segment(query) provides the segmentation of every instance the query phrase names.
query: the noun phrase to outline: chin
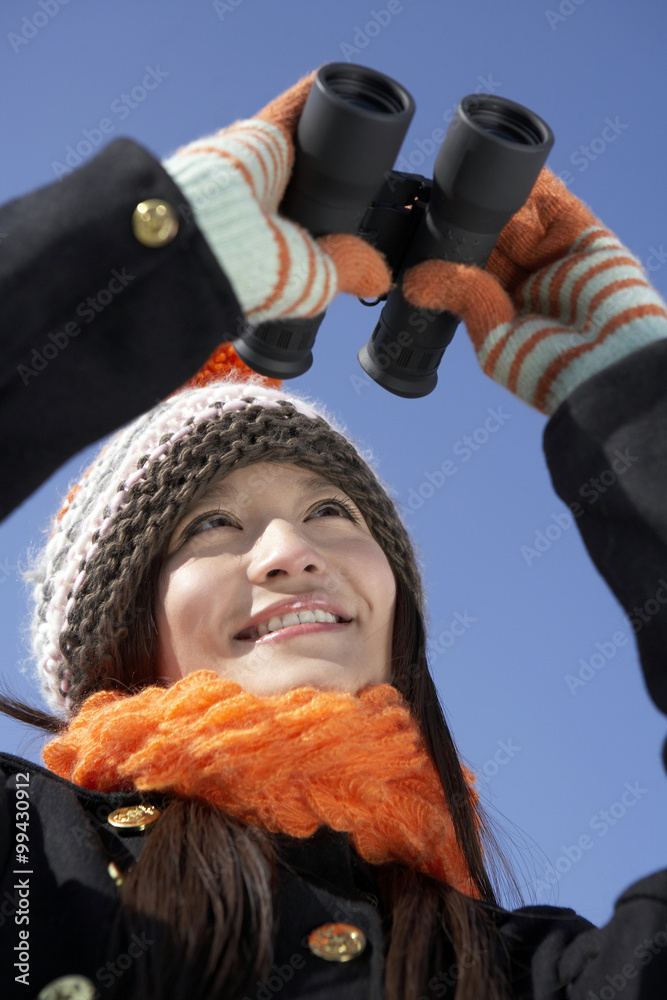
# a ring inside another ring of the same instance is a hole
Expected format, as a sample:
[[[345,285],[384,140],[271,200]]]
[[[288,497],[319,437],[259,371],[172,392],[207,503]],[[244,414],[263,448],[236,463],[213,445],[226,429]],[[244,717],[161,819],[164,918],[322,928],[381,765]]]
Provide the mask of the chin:
[[[336,674],[329,663],[325,672],[321,664],[315,669],[307,667],[286,672],[271,679],[250,677],[240,678],[233,678],[248,692],[261,696],[280,695],[299,688],[311,688],[323,691],[345,692],[355,694],[365,687],[382,682],[366,677],[360,678],[358,674],[347,673],[343,670]]]

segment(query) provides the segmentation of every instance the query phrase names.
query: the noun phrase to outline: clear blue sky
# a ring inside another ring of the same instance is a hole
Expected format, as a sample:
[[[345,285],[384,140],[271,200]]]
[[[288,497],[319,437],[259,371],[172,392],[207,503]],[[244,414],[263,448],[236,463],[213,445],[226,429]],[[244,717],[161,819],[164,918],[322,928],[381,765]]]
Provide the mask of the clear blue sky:
[[[423,558],[434,644],[457,618],[467,625],[451,645],[431,649],[434,674],[462,753],[479,775],[482,795],[516,847],[514,856],[527,899],[572,906],[598,924],[609,918],[615,897],[632,881],[665,865],[667,782],[658,759],[667,724],[645,693],[629,624],[589,560],[572,524],[530,566],[522,550],[566,511],[552,490],[540,446],[545,419],[481,374],[462,326],[445,357],[437,390],[425,400],[402,400],[365,381],[355,355],[372,331],[376,315],[352,300],[338,301],[330,309],[317,342],[314,367],[293,386],[325,402],[377,458],[381,475],[393,487]],[[418,109],[402,151],[422,174],[431,172],[435,151],[430,139],[463,95],[480,89],[528,104],[551,124],[557,139],[549,163],[643,261],[652,260],[655,286],[667,294],[666,75],[664,44],[667,15],[662,0],[552,0],[447,0],[342,0],[329,4],[303,0],[231,0],[224,2],[97,0],[30,0],[3,4],[0,14],[0,71],[5,141],[0,196],[4,201],[56,179],[69,149],[86,141],[129,135],[163,158],[179,145],[256,111],[305,73],[325,62],[350,59],[384,71],[409,87]],[[40,545],[48,517],[87,456],[83,455],[64,468],[0,527],[0,611],[3,634],[2,676],[27,691],[18,667],[27,655],[21,636],[28,603],[19,573],[29,547]],[[39,742],[19,726],[0,720],[1,748],[39,760]],[[408,502],[448,458],[456,468],[420,507],[411,511]],[[589,680],[572,691],[566,679],[597,653]],[[619,805],[627,783],[638,788],[632,805]],[[549,864],[558,870],[557,886],[547,889]],[[154,90],[136,90],[151,70]],[[496,415],[492,433],[483,427],[492,410]],[[586,851],[572,849],[585,835]]]

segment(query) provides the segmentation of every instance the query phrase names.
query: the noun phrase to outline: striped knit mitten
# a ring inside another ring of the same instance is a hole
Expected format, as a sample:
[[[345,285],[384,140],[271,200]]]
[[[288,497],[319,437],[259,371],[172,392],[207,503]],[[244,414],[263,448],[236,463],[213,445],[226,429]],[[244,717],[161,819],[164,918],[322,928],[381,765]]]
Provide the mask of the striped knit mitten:
[[[292,169],[296,127],[315,75],[314,72],[268,105],[254,118],[242,121],[182,148],[162,163],[188,199],[198,225],[232,285],[244,313],[253,324],[280,317],[308,317],[324,311],[339,290],[361,297],[376,297],[385,293],[391,285],[391,273],[381,255],[356,236],[336,234],[314,240],[303,228],[277,215]]]
[[[460,316],[465,323],[484,372],[531,405],[550,416],[575,388],[595,373],[641,347],[667,337],[667,306],[650,284],[639,262],[546,167],[541,173],[526,204],[505,227],[484,271],[472,266],[430,260],[408,270],[403,282],[403,293],[412,304],[437,311],[446,309]]]

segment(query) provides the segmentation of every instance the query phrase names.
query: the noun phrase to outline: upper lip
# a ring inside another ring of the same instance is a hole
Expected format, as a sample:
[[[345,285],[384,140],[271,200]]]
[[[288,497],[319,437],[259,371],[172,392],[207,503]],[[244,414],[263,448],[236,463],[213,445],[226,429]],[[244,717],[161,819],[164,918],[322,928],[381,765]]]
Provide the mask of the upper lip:
[[[329,612],[341,618],[347,623],[351,620],[350,616],[340,607],[328,599],[303,597],[298,599],[283,601],[260,611],[255,615],[239,630],[235,633],[234,638],[238,638],[243,632],[253,629],[263,622],[267,622],[272,616],[280,616],[292,612],[318,609]]]

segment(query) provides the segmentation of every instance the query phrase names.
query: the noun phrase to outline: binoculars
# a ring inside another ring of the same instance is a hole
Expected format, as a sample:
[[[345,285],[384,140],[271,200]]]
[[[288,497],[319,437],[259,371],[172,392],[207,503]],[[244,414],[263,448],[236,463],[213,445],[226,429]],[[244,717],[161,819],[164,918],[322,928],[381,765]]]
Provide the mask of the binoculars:
[[[390,392],[410,399],[427,395],[436,387],[438,367],[460,320],[449,312],[434,313],[412,306],[401,293],[401,276],[407,268],[431,258],[485,266],[503,227],[526,201],[555,140],[548,124],[524,106],[497,96],[475,94],[462,98],[437,154],[432,178],[391,170],[416,108],[407,89],[382,73],[352,63],[329,63],[318,71],[297,126],[295,167],[280,208],[281,214],[305,227],[314,237],[330,233],[355,233],[386,255],[396,285],[386,299],[371,339],[359,350],[358,359],[368,375]],[[233,344],[239,356],[254,371],[273,378],[288,379],[305,373],[312,364],[312,346],[325,313],[312,318],[273,321],[246,328]]]

